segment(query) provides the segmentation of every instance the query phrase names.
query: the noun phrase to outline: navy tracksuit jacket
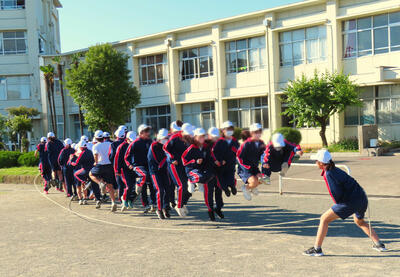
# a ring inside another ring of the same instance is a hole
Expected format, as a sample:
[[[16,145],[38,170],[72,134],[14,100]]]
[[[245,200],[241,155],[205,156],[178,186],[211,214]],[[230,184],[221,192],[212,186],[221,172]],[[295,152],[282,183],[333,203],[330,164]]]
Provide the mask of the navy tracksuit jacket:
[[[58,163],[58,158],[61,151],[64,147],[63,143],[60,140],[56,139],[53,141],[49,140],[46,144],[45,152],[46,150],[48,154],[48,159],[50,166],[53,171],[59,170],[61,169]]]
[[[270,168],[262,168],[263,174],[270,176],[272,172],[279,172],[282,168],[282,164],[286,162],[290,166],[292,162],[294,156],[297,151],[301,151],[301,146],[291,143],[285,140],[285,146],[281,150],[277,151],[273,146],[272,141],[267,145],[261,159],[262,164],[268,164]]]
[[[75,169],[74,174],[75,178],[81,183],[86,182],[88,179],[90,171],[93,167],[94,163],[94,159],[93,152],[86,148],[81,152],[80,152],[75,161],[71,160],[71,164],[74,168]]]
[[[114,165],[114,161],[116,154],[117,149],[125,140],[122,138],[118,138],[116,141],[112,142],[111,143],[109,150],[109,159],[112,165]],[[125,188],[125,184],[123,181],[122,176],[118,176],[114,170],[115,177],[117,186],[118,186],[119,192],[119,197],[121,197]],[[114,189],[117,189],[115,186]]]
[[[144,207],[149,205],[147,190],[147,186],[150,190],[150,196],[151,204],[156,205],[156,192],[154,188],[151,184],[148,166],[147,156],[152,140],[148,139],[143,139],[138,136],[129,146],[126,152],[125,156],[125,160],[127,167],[132,166],[134,171],[138,177],[136,185],[142,187],[142,204]]]
[[[174,201],[174,190],[169,178],[167,168],[166,155],[163,149],[163,145],[159,142],[155,141],[151,145],[147,156],[149,168],[150,175],[154,186],[157,191],[157,202],[158,210],[166,209],[169,203]]]
[[[201,148],[192,143],[185,151],[182,156],[182,162],[185,167],[185,169],[188,179],[193,183],[200,183],[204,184],[204,195],[205,203],[209,211],[213,211],[214,207],[214,193],[215,195],[216,207],[219,211],[223,207],[222,190],[218,187],[213,164],[213,160],[211,156],[211,149],[205,144]],[[202,159],[202,163],[198,165],[197,160]]]
[[[215,165],[217,182],[218,187],[226,191],[229,187],[235,187],[236,185],[235,171],[236,167],[236,154],[239,147],[239,144],[235,138],[231,138],[233,139],[228,142],[225,138],[220,138],[212,145],[211,154],[214,162],[217,161],[221,164],[219,166]],[[221,165],[224,160],[226,163],[225,165]]]
[[[126,201],[132,201],[136,198],[135,185],[135,173],[129,169],[125,162],[125,155],[129,145],[125,140],[120,143],[115,152],[115,156],[113,164],[115,174],[120,174],[120,178],[123,182],[123,186],[120,186],[119,197]]]
[[[39,167],[41,174],[42,177],[44,181],[44,189],[46,190],[50,189],[48,187],[48,183],[51,179],[52,178],[51,173],[51,169],[48,158],[48,154],[46,150],[45,152],[46,145],[45,143],[41,143],[37,145],[37,150],[39,154]]]
[[[260,158],[263,153],[265,149],[265,145],[262,140],[254,141],[251,137],[243,143],[237,152],[237,160],[239,165],[238,169],[238,173],[244,183],[247,183],[248,178],[256,175],[260,173],[259,166]]]
[[[67,193],[68,195],[72,195],[72,190],[74,183],[73,166],[69,163],[68,163],[70,156],[71,155],[75,153],[75,150],[71,147],[67,147],[69,148],[64,148],[62,149],[58,158],[58,162],[61,167],[64,179],[67,189]]]

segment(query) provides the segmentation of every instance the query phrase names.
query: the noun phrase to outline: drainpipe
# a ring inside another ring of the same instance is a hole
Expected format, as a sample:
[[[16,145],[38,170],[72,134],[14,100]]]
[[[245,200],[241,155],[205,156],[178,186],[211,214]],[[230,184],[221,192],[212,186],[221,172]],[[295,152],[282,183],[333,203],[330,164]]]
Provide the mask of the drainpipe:
[[[271,71],[272,66],[271,66],[269,49],[270,45],[269,37],[269,33],[271,26],[272,21],[268,19],[264,19],[263,23],[266,28],[266,34],[267,38],[266,45],[267,58],[268,76],[268,86],[269,90],[268,95],[268,115],[269,133],[272,134],[272,114],[271,110],[272,100],[272,89],[271,80],[270,73],[271,75],[270,69]]]

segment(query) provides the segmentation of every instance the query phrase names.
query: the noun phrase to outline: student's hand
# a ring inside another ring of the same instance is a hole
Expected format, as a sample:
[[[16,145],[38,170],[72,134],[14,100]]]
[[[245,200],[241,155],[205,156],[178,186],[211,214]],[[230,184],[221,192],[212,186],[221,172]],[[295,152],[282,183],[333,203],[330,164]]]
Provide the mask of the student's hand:
[[[178,160],[177,162],[176,160],[171,163],[174,165],[178,165]]]
[[[199,158],[201,159],[198,159],[197,162],[196,160],[197,164],[201,164],[203,161],[203,159]]]
[[[132,170],[133,170],[133,166],[131,165],[129,165],[129,169]]]
[[[303,151],[302,150],[295,153],[299,154],[301,157],[303,155]]]
[[[119,173],[115,173],[116,176],[121,176],[121,174]]]
[[[262,167],[268,169],[270,168],[269,164],[266,163],[265,165],[264,163]]]
[[[218,161],[213,162],[215,163],[215,165],[219,166],[217,167],[221,166],[221,163]]]
[[[225,165],[226,163],[226,161],[224,159],[222,162],[222,165]]]

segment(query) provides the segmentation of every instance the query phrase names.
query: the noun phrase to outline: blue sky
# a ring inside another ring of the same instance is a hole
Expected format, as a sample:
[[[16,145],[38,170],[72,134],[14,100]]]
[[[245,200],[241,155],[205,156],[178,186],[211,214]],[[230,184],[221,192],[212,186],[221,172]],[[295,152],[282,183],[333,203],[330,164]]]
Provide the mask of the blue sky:
[[[290,3],[299,2],[298,0],[187,0],[60,0],[64,7],[59,10],[60,14],[61,42],[63,52],[84,48],[102,42],[110,42],[144,35],[195,24],[240,14],[283,5]]]

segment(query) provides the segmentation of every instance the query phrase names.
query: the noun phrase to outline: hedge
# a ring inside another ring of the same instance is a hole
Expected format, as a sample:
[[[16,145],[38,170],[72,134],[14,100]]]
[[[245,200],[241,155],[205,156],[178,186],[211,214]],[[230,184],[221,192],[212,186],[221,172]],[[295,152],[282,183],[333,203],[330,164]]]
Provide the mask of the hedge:
[[[33,166],[37,166],[39,163],[39,157],[35,157],[34,154],[34,152],[27,152],[29,153],[25,153],[19,156],[18,160],[18,164],[21,166],[26,166],[28,167]]]
[[[281,133],[287,141],[297,144],[300,144],[302,137],[300,131],[296,129],[288,127],[283,127],[275,130],[273,133]]]
[[[6,168],[18,166],[18,159],[21,155],[23,153],[12,151],[0,151],[0,168]]]

